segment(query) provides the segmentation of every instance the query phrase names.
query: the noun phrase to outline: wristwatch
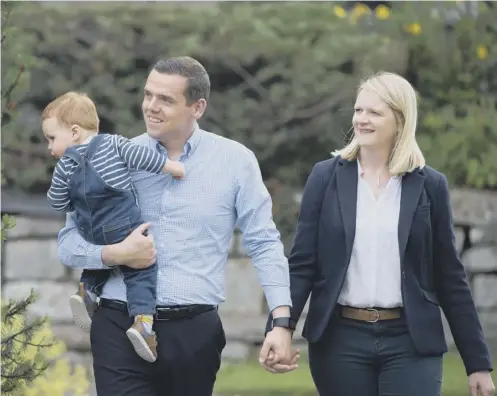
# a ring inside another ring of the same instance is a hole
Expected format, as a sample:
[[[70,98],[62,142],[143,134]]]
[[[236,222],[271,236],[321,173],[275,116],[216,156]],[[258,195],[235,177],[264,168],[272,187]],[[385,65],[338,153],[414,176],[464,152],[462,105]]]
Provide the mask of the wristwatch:
[[[277,318],[273,318],[271,324],[271,330],[275,327],[281,327],[286,328],[292,331],[294,331],[296,327],[296,323],[292,318],[288,317],[279,317]]]

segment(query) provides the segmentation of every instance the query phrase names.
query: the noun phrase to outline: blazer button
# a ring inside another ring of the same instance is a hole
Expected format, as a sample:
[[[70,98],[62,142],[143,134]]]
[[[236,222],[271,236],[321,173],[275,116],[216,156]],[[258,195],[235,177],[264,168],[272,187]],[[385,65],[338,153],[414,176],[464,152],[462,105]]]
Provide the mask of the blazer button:
[[[402,276],[405,280],[406,276],[405,271],[402,271]]]

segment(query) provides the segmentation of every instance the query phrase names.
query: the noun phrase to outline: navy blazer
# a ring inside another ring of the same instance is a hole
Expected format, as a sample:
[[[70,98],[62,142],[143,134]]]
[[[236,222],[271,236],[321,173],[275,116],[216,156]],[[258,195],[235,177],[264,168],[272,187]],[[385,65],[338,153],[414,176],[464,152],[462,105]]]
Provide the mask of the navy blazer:
[[[442,322],[440,306],[444,312],[468,374],[478,371],[492,370],[490,353],[486,344],[464,268],[459,258],[455,242],[448,184],[444,175],[427,166],[421,170],[416,170],[403,176],[398,230],[403,306],[410,335],[419,355],[440,355],[447,351]],[[291,315],[294,320],[298,320],[308,298],[311,293],[309,309],[302,335],[311,343],[319,340],[328,324],[343,284],[350,261],[355,234],[358,174],[357,161],[348,161],[336,157],[316,164],[309,177],[304,190],[297,229],[289,261],[292,305]]]

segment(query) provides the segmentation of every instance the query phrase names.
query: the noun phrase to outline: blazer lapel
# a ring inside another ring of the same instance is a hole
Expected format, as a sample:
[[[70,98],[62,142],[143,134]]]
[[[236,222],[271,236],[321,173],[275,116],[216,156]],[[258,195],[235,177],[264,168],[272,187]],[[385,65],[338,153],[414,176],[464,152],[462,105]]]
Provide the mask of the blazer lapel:
[[[348,161],[341,159],[336,172],[337,178],[337,188],[340,207],[345,233],[346,240],[347,264],[350,260],[354,239],[355,238],[357,203],[357,192],[358,174],[357,161]]]
[[[418,171],[414,171],[414,172],[404,175],[402,179],[402,185],[400,209],[398,228],[398,236],[400,260],[402,264],[406,247],[414,214],[418,205],[419,199],[423,190],[425,177]]]

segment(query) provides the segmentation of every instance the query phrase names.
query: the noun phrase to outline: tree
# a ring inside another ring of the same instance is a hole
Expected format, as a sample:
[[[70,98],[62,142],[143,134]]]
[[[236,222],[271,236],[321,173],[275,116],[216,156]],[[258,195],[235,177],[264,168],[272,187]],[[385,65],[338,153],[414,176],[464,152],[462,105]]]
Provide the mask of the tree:
[[[428,164],[444,172],[453,186],[467,186],[479,188],[497,188],[497,53],[495,20],[497,20],[497,8],[493,2],[449,2],[445,3],[421,2],[395,2],[389,7],[379,4],[372,13],[363,3],[339,10],[338,15],[359,27],[367,34],[371,32],[380,32],[389,37],[404,41],[408,47],[408,60],[405,75],[418,91],[420,105],[418,129],[418,140],[427,160]],[[371,18],[371,14],[376,14],[376,18]]]
[[[88,382],[85,370],[81,367],[77,367],[75,372],[69,369],[69,361],[62,359],[54,362],[64,351],[64,346],[56,342],[52,335],[45,317],[29,318],[28,309],[37,300],[33,290],[27,298],[16,301],[12,300],[1,304],[1,355],[2,359],[1,382],[2,394],[17,396],[40,396],[48,394],[55,396],[64,396],[68,390],[75,396],[83,396],[87,394]],[[15,115],[15,106],[28,82],[26,78],[26,66],[29,62],[24,63],[21,50],[23,41],[19,32],[11,23],[13,13],[17,4],[3,1],[1,10],[2,86],[1,94],[2,98],[2,137],[13,136],[14,131],[9,128]],[[7,237],[7,230],[15,227],[15,218],[6,214],[2,216],[1,235],[2,245]],[[4,161],[2,168],[2,185],[4,171],[8,162]],[[43,382],[48,378],[50,382]]]
[[[42,174],[36,181],[22,186],[29,191],[44,191],[50,178],[50,169],[39,127],[34,128],[30,123],[48,102],[56,96],[73,89],[85,91],[97,102],[102,131],[134,136],[144,131],[140,107],[143,85],[150,67],[158,58],[184,54],[196,57],[206,65],[212,80],[212,93],[206,115],[200,122],[204,128],[244,143],[257,154],[265,179],[276,178],[288,185],[300,188],[314,162],[330,157],[330,152],[344,144],[344,135],[349,129],[352,103],[359,77],[382,64],[391,69],[402,71],[405,49],[400,48],[394,56],[385,56],[394,44],[374,34],[364,37],[345,21],[333,16],[333,4],[311,2],[278,4],[264,3],[210,3],[203,6],[195,6],[164,3],[137,3],[122,5],[98,3],[64,6],[30,3],[17,20],[27,35],[36,36],[37,45],[32,47],[33,54],[43,65],[33,70],[33,86],[21,105],[25,118],[19,119],[19,128],[30,134],[31,144],[25,147],[30,163],[43,159],[45,165],[36,166]],[[8,182],[19,186],[20,182],[12,175]],[[39,23],[34,25],[29,22],[36,16]]]
[[[54,97],[71,90],[85,91],[96,101],[103,132],[136,136],[144,131],[140,107],[143,85],[150,67],[158,58],[188,54],[200,60],[211,75],[212,93],[206,113],[200,124],[204,128],[241,142],[253,150],[259,161],[265,181],[275,191],[300,190],[315,163],[330,157],[330,152],[344,145],[350,132],[353,102],[359,80],[374,71],[385,70],[397,72],[407,77],[417,89],[420,99],[418,138],[428,163],[446,174],[452,186],[491,187],[497,186],[495,102],[497,98],[495,31],[492,23],[497,17],[495,9],[483,3],[479,12],[466,12],[456,3],[380,2],[349,6],[347,2],[228,3],[216,2],[203,5],[160,3],[79,3],[70,6],[48,3],[30,3],[17,14],[16,25],[22,28],[32,54],[38,67],[32,69],[33,85],[18,107],[24,116],[16,119],[16,129],[5,137],[9,165],[7,183],[32,192],[46,192],[54,163],[48,158],[40,127],[40,112]],[[296,209],[287,198],[294,194],[280,194],[283,202],[275,202],[275,218],[279,227],[294,225]],[[18,171],[29,167],[31,173]]]
[[[399,16],[394,22],[398,29],[403,31],[409,43],[409,62],[406,75],[418,91],[420,100],[419,141],[429,164],[445,173],[452,185],[497,189],[497,30],[494,25],[497,18],[497,7],[492,2],[424,3],[413,3],[396,3]]]
[[[101,121],[101,131],[134,136],[144,131],[140,107],[143,85],[150,67],[158,58],[184,54],[197,58],[206,66],[211,77],[212,91],[206,115],[200,122],[203,128],[243,143],[256,153],[265,180],[282,187],[274,191],[300,189],[315,162],[331,157],[330,152],[344,145],[350,125],[352,105],[358,78],[382,64],[401,72],[405,63],[406,49],[400,46],[394,56],[385,56],[395,43],[383,40],[380,35],[372,34],[365,37],[346,21],[333,16],[333,5],[325,3],[289,3],[285,4],[215,3],[197,7],[165,3],[149,4],[131,3],[124,6],[103,3],[83,4],[68,7],[31,3],[17,19],[26,34],[37,37],[37,45],[32,47],[33,54],[43,65],[33,70],[34,85],[20,106],[25,116],[19,120],[17,129],[29,135],[30,145],[22,144],[27,157],[24,168],[36,161],[44,161],[44,165],[36,165],[38,172],[36,182],[27,180],[21,183],[12,171],[8,176],[8,182],[31,191],[45,192],[51,175],[51,161],[47,158],[38,123],[34,129],[28,121],[37,118],[45,105],[56,96],[71,90],[85,91],[95,100]],[[298,205],[290,199],[294,194],[285,194],[282,202],[275,202],[275,218],[279,228],[294,226]],[[39,22],[35,25],[29,23],[35,16]],[[194,30],[190,21],[196,21]]]
[[[17,13],[16,24],[23,32],[21,43],[36,60],[36,67],[32,69],[34,84],[23,100],[16,103],[23,115],[2,132],[8,185],[45,193],[54,163],[48,158],[40,128],[39,112],[54,97],[72,89],[87,91],[97,104],[103,131],[133,136],[143,131],[140,108],[142,86],[150,67],[158,58],[184,54],[196,57],[208,67],[212,82],[212,96],[201,126],[246,144],[258,156],[265,180],[276,179],[289,186],[301,188],[314,163],[329,157],[330,152],[344,144],[349,131],[352,105],[358,81],[370,72],[381,69],[400,72],[413,83],[420,96],[419,140],[429,163],[446,174],[453,185],[493,188],[497,185],[495,106],[497,95],[495,22],[497,9],[491,2],[470,3],[396,3],[380,2],[341,7],[340,3],[220,3],[193,6],[164,3],[127,4],[81,3],[69,6],[32,2]],[[19,63],[11,62],[13,71],[19,71]],[[30,24],[35,16],[40,23]]]
[[[29,155],[29,149],[32,145],[31,136],[26,130],[17,128],[15,124],[15,120],[18,110],[18,105],[28,90],[30,82],[30,69],[35,65],[36,61],[34,57],[30,55],[34,40],[33,36],[25,33],[16,19],[22,10],[18,2],[8,1],[2,1],[1,14],[1,44],[2,56],[1,79],[1,103],[2,153],[2,186],[11,179],[18,180],[21,186],[33,183],[40,175],[40,169],[46,168],[45,161],[32,161]]]
[[[65,346],[55,340],[45,317],[29,318],[28,309],[36,300],[36,295],[32,292],[26,299],[2,303],[1,318],[2,323],[1,332],[1,351],[2,361],[1,380],[2,394],[13,396],[64,396],[68,394],[75,396],[87,396],[89,387],[88,375],[84,367],[77,365],[74,369],[68,359],[62,357],[65,351]]]
[[[438,27],[440,35],[444,34],[445,39],[437,45],[426,37],[418,44],[417,53],[413,56],[411,70],[418,67],[417,84],[421,98],[421,145],[433,165],[446,172],[451,182],[457,185],[467,185],[479,188],[497,188],[497,44],[497,30],[494,25],[497,18],[497,7],[482,3],[476,9],[470,8],[478,4],[463,4],[459,17]]]
[[[8,394],[14,394],[29,385],[48,368],[49,362],[42,350],[44,348],[54,347],[55,343],[54,340],[41,340],[39,335],[46,323],[46,318],[37,318],[30,321],[27,320],[27,309],[36,299],[33,291],[25,300],[17,301],[10,301],[2,306],[1,318],[2,322],[2,336],[1,345],[2,365],[1,380],[2,391]],[[34,349],[34,355],[26,352],[32,352]]]

